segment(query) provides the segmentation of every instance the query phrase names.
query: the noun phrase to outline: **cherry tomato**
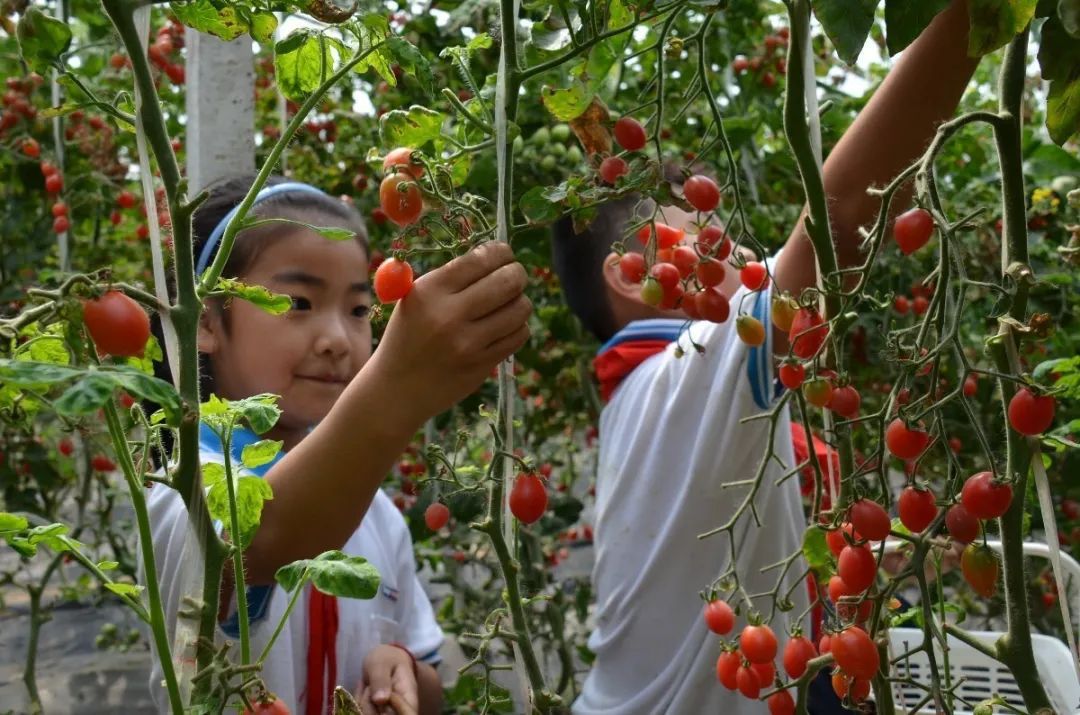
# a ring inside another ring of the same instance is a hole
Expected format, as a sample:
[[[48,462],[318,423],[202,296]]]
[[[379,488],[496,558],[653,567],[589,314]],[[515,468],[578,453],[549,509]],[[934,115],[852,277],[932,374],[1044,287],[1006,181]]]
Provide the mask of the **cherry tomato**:
[[[1040,434],[1046,431],[1053,421],[1055,410],[1055,398],[1051,395],[1037,395],[1028,388],[1024,387],[1017,391],[1010,401],[1008,407],[1009,422],[1013,429],[1021,434],[1030,436]]]
[[[725,601],[717,599],[710,602],[704,607],[704,618],[708,628],[713,632],[721,635],[725,635],[733,630],[735,617],[732,609]]]
[[[959,543],[967,544],[973,541],[978,537],[980,528],[979,520],[973,515],[968,510],[962,503],[956,503],[946,512],[945,525],[951,537]]]
[[[830,647],[836,663],[847,675],[869,680],[877,673],[880,665],[880,659],[877,647],[866,632],[859,626],[850,626],[832,637]]]
[[[650,276],[656,279],[666,294],[671,291],[679,284],[680,277],[678,269],[672,263],[659,262],[654,264],[650,270]]]
[[[832,634],[825,634],[820,637],[818,645],[818,649],[820,656],[831,652],[831,648]]]
[[[252,709],[245,708],[242,715],[290,715],[290,711],[287,705],[280,699],[270,696],[265,699],[255,702]]]
[[[710,212],[717,208],[720,200],[720,192],[719,188],[714,180],[704,175],[693,175],[686,179],[683,187],[684,195],[688,203],[700,212]]]
[[[774,298],[771,308],[771,319],[774,326],[785,333],[789,333],[798,309],[798,304],[791,296],[786,294]]]
[[[46,177],[45,182],[44,182],[46,191],[50,194],[59,194],[63,189],[64,184],[62,176],[58,172],[54,172]]]
[[[61,439],[58,445],[58,451],[64,456],[70,456],[74,450],[74,446],[72,442],[69,438],[66,437]]]
[[[684,279],[689,277],[695,270],[698,263],[698,258],[696,253],[693,248],[685,245],[680,245],[673,249],[671,262],[675,265],[679,272],[680,277]]]
[[[68,231],[70,227],[69,219],[65,216],[59,216],[55,218],[54,217],[53,228],[54,233],[58,234],[63,233]]]
[[[826,403],[826,407],[835,413],[846,419],[853,419],[857,417],[861,403],[861,397],[858,391],[850,385],[847,385],[833,389],[829,402]]]
[[[655,228],[657,240],[657,247],[660,249],[669,249],[673,248],[681,243],[685,234],[683,230],[674,228],[666,224],[659,222],[655,222]],[[639,242],[643,245],[647,245],[653,233],[653,224],[646,224],[640,228],[637,235]],[[664,260],[658,255],[657,260]]]
[[[702,319],[717,323],[722,323],[727,321],[730,315],[730,305],[728,299],[719,291],[714,288],[706,288],[695,296],[696,308]]]
[[[818,407],[825,407],[832,398],[833,388],[830,382],[821,376],[804,383],[802,387],[803,394],[805,399],[812,404]]]
[[[910,300],[905,296],[899,295],[894,298],[893,306],[896,312],[902,315],[907,314],[910,309]]]
[[[977,393],[978,385],[976,376],[972,374],[965,378],[962,388],[963,394],[967,397],[973,397]]]
[[[796,678],[802,675],[806,670],[808,661],[818,655],[817,650],[809,639],[801,635],[789,639],[784,648],[782,660],[785,671],[789,677]]]
[[[58,169],[55,165],[50,162],[46,161],[42,161],[40,164],[40,169],[42,176],[47,178],[49,176],[58,173]]]
[[[663,288],[655,278],[649,278],[644,281],[640,290],[640,296],[643,303],[652,306],[658,306],[663,302],[664,296],[664,292]]]
[[[537,521],[547,509],[548,497],[545,486],[540,478],[533,474],[524,473],[518,476],[513,485],[509,498],[509,503],[512,514],[522,523],[531,524]]]
[[[104,455],[94,455],[91,460],[91,466],[94,471],[105,472],[109,472],[113,471],[117,468],[115,463],[108,457]]]
[[[602,161],[599,169],[599,173],[603,181],[610,185],[615,185],[618,179],[629,173],[629,168],[627,163],[623,158],[616,156],[609,156]]]
[[[395,166],[397,171],[406,173],[417,179],[423,175],[424,169],[422,165],[412,163],[411,158],[414,149],[407,147],[399,147],[390,151],[386,156],[383,163],[383,169],[386,174],[395,171]]]
[[[786,362],[780,365],[778,372],[780,381],[787,389],[794,390],[799,388],[803,383],[806,372],[805,367],[800,363]]]
[[[697,303],[697,299],[699,292],[694,290],[689,290],[684,293],[680,301],[679,306],[687,317],[693,320],[701,320],[702,317],[698,310]]]
[[[732,243],[730,239],[723,230],[718,226],[711,224],[702,228],[697,236],[697,242],[709,246],[712,252],[712,256],[718,260],[723,261],[730,255],[732,248]]]
[[[910,486],[903,490],[898,500],[898,511],[900,519],[904,526],[913,533],[919,533],[925,530],[937,516],[938,508],[935,503],[935,494],[929,489],[920,489]]]
[[[974,474],[965,481],[961,491],[961,503],[972,516],[978,519],[991,519],[1000,517],[1007,511],[1012,502],[1013,492],[1011,485],[1003,482],[994,483],[992,472],[985,471]]]
[[[778,641],[772,629],[767,625],[746,625],[742,631],[739,638],[740,649],[746,659],[752,663],[769,663],[773,661],[777,653],[778,647]]]
[[[737,675],[741,665],[741,659],[736,651],[723,651],[717,661],[716,671],[718,679],[725,688],[733,691],[738,688]]]
[[[149,317],[138,303],[123,293],[116,291],[109,291],[99,298],[86,301],[83,306],[84,321],[91,338],[101,353],[121,357],[142,355],[150,334],[150,326]]]
[[[998,561],[992,549],[982,544],[971,543],[965,548],[961,557],[962,572],[965,579],[975,592],[984,597],[988,598],[993,596],[996,590],[999,571]]]
[[[121,190],[117,195],[116,202],[119,207],[125,209],[129,209],[134,207],[136,203],[136,197],[131,191],[125,190]]]
[[[815,309],[801,308],[794,317],[789,335],[792,353],[801,359],[809,359],[815,355],[828,337],[829,331],[821,316]]]
[[[740,56],[735,58],[732,62],[732,70],[737,74],[743,74],[749,69],[750,63],[748,59]]]
[[[413,271],[409,263],[393,257],[382,262],[376,271],[374,277],[374,288],[377,298],[383,303],[392,303],[406,296],[411,290],[413,286]]]
[[[891,527],[891,521],[888,514],[882,506],[876,502],[868,499],[859,499],[852,504],[849,511],[849,518],[853,526],[859,534],[872,541],[882,541],[888,537]]]
[[[845,547],[849,546],[849,541],[845,536],[845,532],[852,542],[857,543],[863,540],[860,534],[855,531],[852,524],[845,522],[838,528],[826,532],[826,540],[830,550],[834,556],[838,558]]]
[[[852,678],[841,672],[835,672],[832,676],[831,680],[833,689],[837,696],[842,699],[850,695],[850,699],[854,702],[858,702],[864,700],[869,696],[871,688],[871,683],[869,679]]]
[[[918,458],[930,443],[930,435],[919,427],[909,428],[901,418],[895,418],[887,428],[885,438],[887,447],[892,454],[901,459],[908,460]]]
[[[439,502],[434,502],[426,508],[424,515],[425,523],[430,530],[437,531],[444,527],[448,523],[450,516],[450,512],[447,506]]]
[[[380,206],[390,220],[400,226],[406,226],[415,222],[423,211],[423,201],[421,192],[411,175],[406,172],[387,175],[380,184]]]
[[[765,341],[766,335],[764,326],[760,321],[753,317],[748,315],[740,315],[736,320],[736,330],[739,338],[747,345],[754,347],[762,345]]]
[[[750,290],[755,291],[760,290],[768,285],[768,274],[765,264],[758,262],[749,262],[740,270],[740,280],[743,285]]]
[[[738,669],[736,676],[736,680],[739,692],[744,696],[750,699],[755,699],[759,698],[761,685],[755,671],[749,666],[743,666]]]
[[[722,262],[714,258],[703,258],[697,265],[695,271],[698,282],[704,287],[714,287],[720,285],[724,280],[726,272],[725,268]]]
[[[929,308],[929,301],[926,297],[920,296],[916,296],[912,302],[912,309],[915,315],[922,315],[926,313]]]
[[[851,590],[857,593],[864,591],[872,585],[875,579],[877,570],[877,564],[873,553],[869,546],[863,545],[858,546],[850,545],[844,548],[839,557],[837,572],[840,577]]]
[[[897,217],[894,224],[894,237],[901,250],[905,255],[909,255],[923,246],[929,241],[934,229],[934,221],[929,212],[920,208],[914,208]]]
[[[639,253],[628,251],[621,256],[619,262],[619,268],[624,278],[628,281],[634,283],[640,283],[645,276],[646,270],[646,263],[643,255]]]
[[[32,138],[27,138],[22,142],[21,149],[23,154],[31,158],[38,158],[40,155],[40,146],[36,140]]]
[[[647,142],[647,137],[644,127],[635,119],[628,116],[624,116],[617,120],[614,126],[614,135],[616,140],[621,147],[627,151],[639,151],[644,148]]]
[[[768,697],[766,702],[771,715],[794,715],[796,707],[794,698],[788,690],[781,690]]]
[[[776,671],[774,664],[770,662],[768,663],[751,663],[750,667],[757,676],[759,684],[763,687],[768,687],[775,681]]]

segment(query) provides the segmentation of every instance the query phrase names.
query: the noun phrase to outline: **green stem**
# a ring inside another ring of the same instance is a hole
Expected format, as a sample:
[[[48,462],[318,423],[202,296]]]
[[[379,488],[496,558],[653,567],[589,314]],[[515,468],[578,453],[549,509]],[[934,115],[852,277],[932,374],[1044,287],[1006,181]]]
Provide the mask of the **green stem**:
[[[240,541],[241,535],[239,521],[236,488],[233,481],[233,473],[231,453],[232,430],[230,429],[224,441],[223,450],[225,474],[229,504],[230,520],[230,528],[233,540],[232,553],[241,650],[241,665],[248,665],[251,661],[251,654],[245,574],[243,562],[243,552]]]
[[[260,654],[257,660],[257,664],[262,665],[287,622],[300,596],[304,590],[304,586],[307,582],[307,571],[307,569],[299,580],[299,585],[295,588],[288,604],[285,612],[279,621],[273,633]]]

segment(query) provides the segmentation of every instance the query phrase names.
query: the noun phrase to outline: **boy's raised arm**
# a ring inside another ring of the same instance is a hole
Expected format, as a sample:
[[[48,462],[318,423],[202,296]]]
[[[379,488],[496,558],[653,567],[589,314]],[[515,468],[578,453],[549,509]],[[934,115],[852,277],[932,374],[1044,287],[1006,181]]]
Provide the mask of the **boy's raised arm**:
[[[913,162],[929,144],[940,124],[952,117],[979,61],[967,56],[969,22],[967,0],[954,0],[904,52],[876,92],[831,152],[824,166],[824,182],[829,204],[830,220],[840,268],[855,265],[860,262],[858,228],[874,220],[880,207],[880,199],[866,194],[867,188],[885,185]],[[815,253],[803,224],[806,209],[786,243],[775,270],[776,286],[797,296],[805,288],[815,285]],[[894,196],[891,206],[893,215],[908,205],[912,191],[910,183]],[[787,334],[775,329],[774,343],[776,354],[788,354]]]

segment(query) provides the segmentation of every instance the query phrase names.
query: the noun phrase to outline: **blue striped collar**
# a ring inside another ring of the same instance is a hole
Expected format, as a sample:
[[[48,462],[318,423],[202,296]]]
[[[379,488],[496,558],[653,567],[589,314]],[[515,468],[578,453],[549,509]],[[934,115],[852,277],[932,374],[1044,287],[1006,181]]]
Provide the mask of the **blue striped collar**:
[[[675,341],[689,322],[689,320],[664,318],[656,318],[631,321],[600,347],[598,354],[615,346],[626,342],[638,340],[662,340]]]
[[[264,439],[248,428],[238,425],[233,428],[231,443],[231,458],[234,466],[238,466],[241,462],[244,448]],[[200,446],[202,450],[223,454],[222,444],[216,433],[203,421],[200,425]],[[249,470],[260,477],[265,476],[266,472],[283,457],[285,452],[281,450],[270,462]]]

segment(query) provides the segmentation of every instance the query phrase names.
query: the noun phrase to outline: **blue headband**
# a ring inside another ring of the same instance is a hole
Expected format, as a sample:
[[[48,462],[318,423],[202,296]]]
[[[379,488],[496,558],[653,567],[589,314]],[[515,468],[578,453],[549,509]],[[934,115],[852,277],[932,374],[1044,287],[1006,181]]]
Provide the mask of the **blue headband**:
[[[226,214],[215,227],[201,251],[195,270],[196,276],[201,275],[206,269],[228,225],[239,210],[239,204]],[[286,182],[262,188],[256,196],[251,208],[269,199],[282,194],[292,192],[323,196],[329,198],[327,194],[315,187],[305,183],[297,182]]]

